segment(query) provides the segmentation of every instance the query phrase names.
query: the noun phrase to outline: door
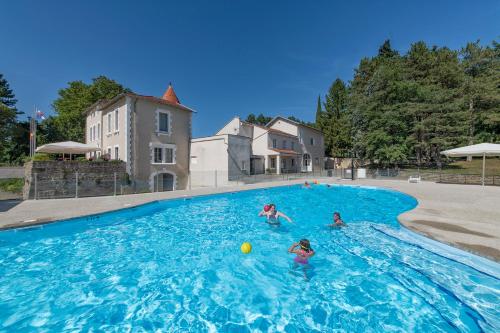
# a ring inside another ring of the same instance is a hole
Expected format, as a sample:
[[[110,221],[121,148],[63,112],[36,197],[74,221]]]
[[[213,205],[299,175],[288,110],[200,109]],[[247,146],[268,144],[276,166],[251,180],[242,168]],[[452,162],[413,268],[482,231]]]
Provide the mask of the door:
[[[302,171],[305,172],[310,172],[312,171],[312,167],[311,156],[307,153],[303,155],[302,164]]]
[[[161,174],[157,174],[154,178],[154,190],[155,192],[168,191],[173,191],[174,189],[174,177],[172,174],[168,173],[159,173]]]

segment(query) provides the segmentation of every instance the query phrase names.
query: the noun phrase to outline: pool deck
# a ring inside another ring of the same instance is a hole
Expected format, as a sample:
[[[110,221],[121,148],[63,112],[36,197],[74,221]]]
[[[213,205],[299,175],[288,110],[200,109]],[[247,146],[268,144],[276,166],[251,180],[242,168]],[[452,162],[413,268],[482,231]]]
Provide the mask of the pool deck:
[[[398,218],[403,225],[414,231],[436,240],[500,262],[500,187],[484,187],[472,185],[438,184],[430,182],[414,183],[398,180],[363,180],[349,181],[327,178],[323,178],[318,181],[338,184],[375,186],[404,192],[416,198],[419,203],[415,209],[401,214]],[[216,188],[205,188],[182,191],[139,194],[120,196],[98,197],[71,199],[32,200],[22,202],[5,211],[0,212],[0,230],[43,224],[65,219],[95,214],[135,206],[154,201],[177,198],[230,192],[297,184],[304,182],[304,180],[295,180]]]

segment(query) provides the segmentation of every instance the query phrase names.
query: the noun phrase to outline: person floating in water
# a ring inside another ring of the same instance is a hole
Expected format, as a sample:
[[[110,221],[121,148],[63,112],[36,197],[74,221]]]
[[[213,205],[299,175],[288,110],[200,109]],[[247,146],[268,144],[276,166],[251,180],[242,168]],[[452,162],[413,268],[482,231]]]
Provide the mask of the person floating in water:
[[[271,203],[272,204],[265,205],[262,211],[260,213],[259,211],[259,216],[265,216],[267,221],[266,222],[273,225],[278,225],[280,224],[279,217],[282,217],[288,221],[288,222],[293,223],[291,219],[288,216],[281,212],[276,209],[276,205]]]
[[[306,181],[305,180],[303,187],[306,188],[311,188],[311,185]]]
[[[327,226],[332,227],[345,227],[346,225],[343,221],[340,216],[340,213],[336,212],[333,215],[333,222],[332,224],[328,224]]]
[[[299,265],[302,266],[304,277],[307,280],[309,280],[311,273],[312,268],[309,264],[309,258],[315,255],[314,251],[311,247],[308,239],[302,239],[297,243],[293,243],[288,250],[288,253],[292,253],[296,254],[294,261],[293,270],[295,270]],[[308,273],[309,270],[309,275]]]

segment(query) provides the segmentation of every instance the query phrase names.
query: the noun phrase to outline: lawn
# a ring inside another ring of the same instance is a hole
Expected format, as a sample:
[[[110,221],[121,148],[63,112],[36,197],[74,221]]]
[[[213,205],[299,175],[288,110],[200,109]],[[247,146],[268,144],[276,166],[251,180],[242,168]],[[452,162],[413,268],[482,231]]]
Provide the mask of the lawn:
[[[420,172],[431,172],[447,174],[478,175],[482,175],[482,158],[473,158],[473,160],[468,163],[465,159],[461,160],[445,165],[440,171],[437,167],[431,168],[420,168]],[[486,158],[486,167],[485,169],[486,175],[491,176],[496,175],[500,176],[500,158],[495,157],[491,158]],[[410,168],[412,169],[404,169],[407,171],[417,171],[417,169]]]
[[[7,179],[0,179],[0,191],[9,192],[18,194],[22,194],[24,183],[24,179],[22,178],[9,178]]]

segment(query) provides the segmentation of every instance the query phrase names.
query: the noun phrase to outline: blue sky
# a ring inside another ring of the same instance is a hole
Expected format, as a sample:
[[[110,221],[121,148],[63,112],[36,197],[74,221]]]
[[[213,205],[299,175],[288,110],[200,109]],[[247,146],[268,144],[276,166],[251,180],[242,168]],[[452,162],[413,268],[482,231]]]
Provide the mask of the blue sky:
[[[182,103],[196,110],[193,126],[193,136],[211,135],[235,115],[245,116],[250,113],[291,116],[313,121],[318,93],[324,95],[335,78],[352,79],[353,70],[363,56],[373,56],[384,39],[390,39],[394,48],[404,53],[412,42],[422,40],[432,45],[460,48],[468,41],[479,39],[485,44],[500,36],[500,1],[214,1],[15,1],[2,2],[0,26],[2,37],[0,49],[0,71],[10,83],[19,101],[18,108],[29,113],[35,104],[47,114],[52,113],[51,103],[57,96],[57,91],[73,80],[89,81],[99,75],[107,75],[140,94],[161,96],[171,80]]]

